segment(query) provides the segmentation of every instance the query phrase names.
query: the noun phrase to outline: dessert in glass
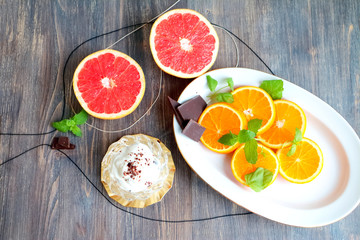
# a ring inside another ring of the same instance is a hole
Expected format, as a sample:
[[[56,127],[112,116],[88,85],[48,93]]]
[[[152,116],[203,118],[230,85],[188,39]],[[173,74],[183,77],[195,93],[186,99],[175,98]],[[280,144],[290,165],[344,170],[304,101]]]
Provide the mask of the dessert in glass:
[[[175,168],[171,154],[168,148],[158,139],[142,134],[128,135],[124,136],[118,141],[110,145],[110,146],[102,161],[101,168],[101,180],[109,196],[124,206],[129,207],[143,208],[160,201],[165,194],[169,191],[172,186],[174,176]]]

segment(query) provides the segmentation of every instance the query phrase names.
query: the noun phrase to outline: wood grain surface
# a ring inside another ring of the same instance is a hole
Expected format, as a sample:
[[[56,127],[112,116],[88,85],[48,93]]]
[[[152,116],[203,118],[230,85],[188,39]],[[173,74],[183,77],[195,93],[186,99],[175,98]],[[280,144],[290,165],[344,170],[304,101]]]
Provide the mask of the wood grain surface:
[[[306,229],[279,224],[255,214],[243,216],[227,217],[203,222],[183,223],[164,223],[151,221],[131,215],[115,208],[98,193],[63,154],[42,146],[0,167],[0,239],[360,239],[360,207],[356,208],[350,215],[340,221],[324,227]],[[343,116],[359,136],[360,127],[360,2],[356,0],[320,0],[316,1],[266,0],[262,1],[244,0],[221,1],[217,0],[182,0],[174,8],[189,8],[200,12],[211,22],[225,27],[237,35],[252,47],[278,76],[288,80],[309,91],[325,101]],[[119,1],[72,0],[37,1],[0,1],[0,133],[37,133],[51,131],[51,122],[60,120],[64,104],[63,71],[68,56],[78,45],[95,36],[123,27],[148,21],[172,4],[171,0]],[[201,180],[187,165],[176,146],[172,128],[172,113],[167,102],[167,95],[176,99],[191,80],[183,80],[164,74],[163,82],[160,87],[160,71],[152,59],[148,41],[151,23],[113,47],[131,56],[143,67],[147,81],[146,92],[143,100],[134,113],[120,120],[107,121],[90,119],[89,123],[101,128],[112,130],[126,127],[140,117],[150,106],[161,88],[160,98],[149,113],[137,124],[129,130],[119,133],[105,133],[83,126],[84,135],[81,139],[65,133],[77,147],[66,152],[103,193],[106,193],[100,181],[100,163],[109,145],[125,134],[143,133],[159,138],[171,151],[177,168],[173,187],[161,202],[144,209],[123,208],[127,211],[151,218],[171,220],[196,219],[248,211],[223,197]],[[66,95],[65,118],[72,115],[71,105],[78,111],[79,106],[70,89],[73,73],[78,63],[90,53],[105,48],[135,28],[131,27],[90,41],[78,48],[71,57],[65,71]],[[30,148],[43,143],[50,143],[52,138],[61,134],[55,132],[50,134],[34,136],[0,136],[0,164]],[[221,29],[217,29],[221,43],[219,55],[213,69],[234,66],[236,62],[235,50],[231,39]],[[263,63],[244,45],[238,42],[240,54],[240,66],[269,72]]]

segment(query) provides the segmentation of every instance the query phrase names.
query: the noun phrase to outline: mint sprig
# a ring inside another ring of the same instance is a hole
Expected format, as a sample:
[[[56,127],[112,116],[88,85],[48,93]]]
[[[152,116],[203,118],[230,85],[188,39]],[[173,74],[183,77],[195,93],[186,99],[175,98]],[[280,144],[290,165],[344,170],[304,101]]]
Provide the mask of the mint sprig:
[[[280,99],[282,98],[282,93],[284,89],[283,86],[283,81],[281,80],[265,80],[261,82],[260,88],[262,88],[264,90],[271,96],[273,100]]]
[[[260,167],[259,167],[253,172],[245,175],[245,180],[246,184],[256,192],[259,192],[264,189],[269,185],[272,180],[273,176],[273,173],[267,169]]]
[[[300,131],[297,127],[296,129],[294,138],[291,143],[292,143],[292,144],[289,151],[288,150],[287,156],[289,157],[293,155],[296,151],[296,148],[298,144],[302,139],[302,134],[301,129]]]
[[[219,142],[225,145],[231,146],[237,143],[237,142],[241,143],[245,143],[244,150],[246,159],[249,163],[254,164],[257,162],[258,156],[257,149],[258,145],[256,139],[255,141],[255,137],[262,124],[262,120],[258,119],[253,119],[248,122],[248,130],[241,130],[238,135],[231,133],[223,135],[218,141]]]
[[[70,131],[75,135],[79,137],[83,136],[82,135],[82,132],[80,128],[76,125],[81,125],[85,123],[87,121],[88,117],[88,115],[86,111],[82,109],[79,113],[74,115],[72,118],[68,119],[64,119],[60,121],[52,123],[52,126],[59,131],[62,132],[66,133],[66,132]]]
[[[212,76],[207,75],[206,77],[207,79],[207,83],[210,90],[212,93],[208,96],[212,99],[216,99],[216,101],[220,102],[233,103],[234,101],[234,99],[231,93],[228,92],[222,93],[219,92],[228,86],[231,90],[232,92],[234,89],[234,83],[231,77],[226,79],[227,84],[228,85],[217,90],[216,89],[217,85],[218,87],[218,81],[211,77]]]

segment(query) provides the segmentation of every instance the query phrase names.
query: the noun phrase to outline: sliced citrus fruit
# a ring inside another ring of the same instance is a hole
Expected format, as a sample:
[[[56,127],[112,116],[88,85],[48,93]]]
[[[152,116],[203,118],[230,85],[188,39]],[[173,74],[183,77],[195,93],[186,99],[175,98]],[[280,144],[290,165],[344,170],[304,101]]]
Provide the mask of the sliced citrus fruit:
[[[272,126],[265,132],[257,136],[257,137],[261,143],[271,148],[277,149],[291,145],[291,142],[294,138],[297,127],[302,133],[304,135],[306,127],[306,119],[305,114],[301,108],[296,104],[290,101],[286,100],[276,100],[274,101],[276,112],[276,118]]]
[[[290,156],[286,156],[290,149],[290,147],[281,148],[276,153],[278,157],[280,165],[280,172],[281,176],[291,182],[300,184],[309,182],[315,179],[320,173],[322,169],[323,165],[323,155],[321,150],[319,146],[313,141],[307,138],[304,138],[297,144],[295,153]]]
[[[275,119],[275,109],[273,101],[271,97],[267,92],[260,88],[251,86],[247,86],[243,87],[236,88],[232,93],[234,98],[234,102],[230,105],[240,112],[244,114],[247,120],[248,121],[252,119],[259,119],[263,120],[261,128],[258,130],[258,134],[265,132],[271,126]]]
[[[150,35],[150,46],[153,57],[158,66],[164,71],[171,75],[183,78],[193,78],[199,76],[207,71],[214,63],[216,59],[219,46],[219,41],[215,30],[209,21],[198,12],[188,9],[176,9],[168,12],[159,17],[155,22],[152,27]]]
[[[246,121],[237,111],[225,103],[216,103],[207,107],[203,112],[199,118],[198,123],[206,128],[200,140],[207,148],[215,152],[222,153],[228,153],[232,151],[238,147],[240,143],[237,143],[232,146],[223,145],[217,141],[224,135],[229,133],[230,131],[235,134],[239,134],[240,130],[244,128]]]
[[[145,90],[145,79],[144,74],[141,68],[135,60],[125,54],[115,50],[105,49],[91,54],[81,61],[74,74],[73,81],[73,87],[75,95],[83,109],[91,115],[98,118],[105,119],[115,119],[123,117],[133,112],[142,100]]]
[[[233,155],[231,162],[231,167],[234,177],[240,182],[245,185],[247,185],[245,179],[245,175],[254,172],[257,168],[261,167],[268,170],[273,173],[273,177],[271,181],[268,186],[274,182],[278,173],[279,169],[279,164],[278,159],[274,152],[270,149],[260,144],[259,143],[257,149],[258,155],[258,159],[256,163],[252,164],[247,161],[245,157],[244,144],[236,150]]]

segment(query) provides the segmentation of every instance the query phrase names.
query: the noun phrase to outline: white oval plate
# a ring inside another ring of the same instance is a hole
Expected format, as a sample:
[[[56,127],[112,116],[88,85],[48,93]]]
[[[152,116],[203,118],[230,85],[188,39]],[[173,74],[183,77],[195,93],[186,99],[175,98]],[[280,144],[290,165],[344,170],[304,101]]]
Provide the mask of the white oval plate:
[[[230,200],[254,213],[275,221],[293,226],[310,227],[323,226],[337,221],[343,218],[356,208],[360,201],[360,142],[359,138],[349,124],[336,111],[323,101],[309,92],[283,79],[284,87],[283,98],[293,101],[303,108],[307,118],[307,127],[305,136],[317,142],[323,152],[324,158],[324,163],[322,171],[316,179],[306,184],[296,184],[288,182],[279,175],[273,184],[261,192],[257,193],[239,183],[232,175],[230,164],[231,154],[218,154],[209,150],[199,143],[193,141],[181,133],[181,129],[174,117],[173,124],[176,142],[182,155],[192,169],[206,182],[214,189]],[[281,78],[262,72],[250,69],[238,68],[229,68],[211,71],[197,78],[188,85],[179,97],[178,102],[182,103],[196,95],[201,95],[207,102],[210,92],[207,85],[206,74],[220,81],[218,87],[226,86],[225,79],[231,76],[235,84],[235,88],[241,86],[259,86],[262,80],[281,79]]]

